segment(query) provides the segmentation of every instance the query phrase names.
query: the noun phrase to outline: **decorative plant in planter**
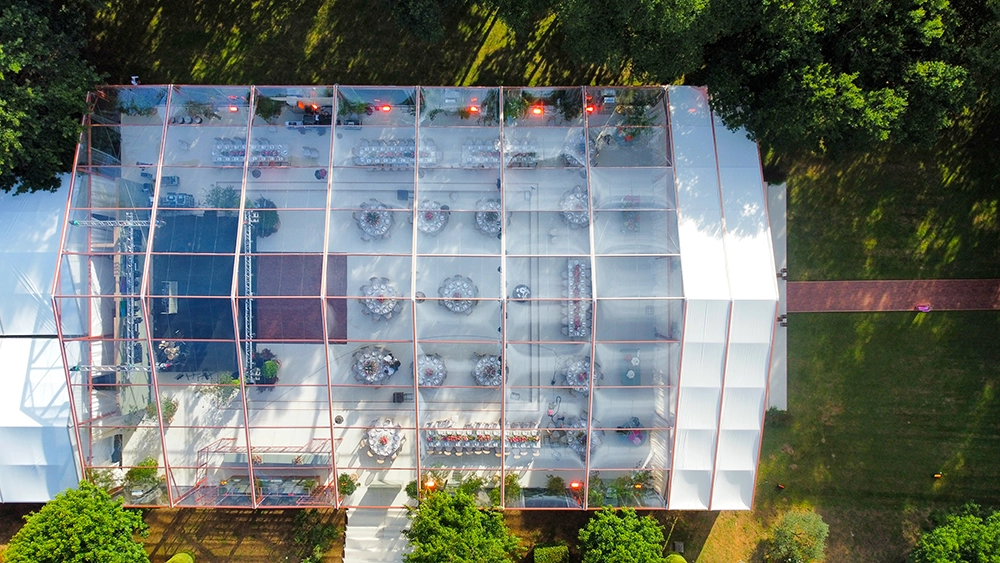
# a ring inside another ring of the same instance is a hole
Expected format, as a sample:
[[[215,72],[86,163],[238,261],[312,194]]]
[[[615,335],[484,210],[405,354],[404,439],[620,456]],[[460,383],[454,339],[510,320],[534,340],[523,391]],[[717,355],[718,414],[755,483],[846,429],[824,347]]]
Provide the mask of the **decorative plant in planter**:
[[[177,411],[178,404],[177,400],[171,397],[162,397],[160,405],[160,411],[163,417],[163,424],[170,425]],[[153,419],[157,418],[157,411],[155,402],[149,402],[146,407],[146,415]]]
[[[253,201],[253,207],[257,210],[258,220],[255,226],[256,234],[261,237],[267,237],[277,232],[281,225],[280,220],[276,206],[274,202],[264,197],[260,197]]]
[[[546,492],[549,496],[564,496],[566,492],[566,485],[565,480],[561,477],[549,474],[547,475]]]
[[[546,101],[551,105],[555,106],[557,110],[566,122],[571,122],[579,117],[582,112],[583,106],[583,99],[578,89],[568,89],[566,90],[558,90]]]
[[[260,383],[267,384],[275,384],[278,380],[278,372],[280,367],[280,363],[275,354],[268,349],[264,348],[254,353],[253,358],[254,367],[260,370]]]
[[[183,103],[183,106],[186,112],[191,118],[200,117],[208,119],[221,119],[220,115],[214,111],[212,104],[205,102],[198,102],[193,100],[189,100]]]
[[[341,496],[348,496],[354,493],[357,488],[357,478],[353,475],[341,473],[338,477],[338,489]]]
[[[510,91],[504,93],[503,110],[504,123],[509,123],[521,118],[527,113],[529,105],[536,100],[533,96],[525,92]],[[491,89],[482,100],[479,122],[484,125],[498,124],[500,120],[499,90]]]
[[[255,114],[263,119],[270,124],[275,119],[279,117],[286,104],[282,101],[276,100],[266,96],[261,95],[256,98]]]
[[[230,373],[220,373],[217,380],[217,385],[205,386],[201,386],[197,389],[199,394],[205,394],[210,396],[213,406],[217,408],[221,408],[227,406],[240,391],[239,380]]]
[[[230,215],[240,207],[240,191],[231,185],[223,185],[217,184],[207,191],[202,201],[203,207],[221,210],[222,214]],[[246,207],[252,207],[251,204]]]
[[[125,475],[124,481],[126,488],[139,488],[146,489],[159,485],[162,479],[158,477],[158,463],[156,459],[152,457],[147,457],[139,462],[136,466],[128,470]]]
[[[588,502],[588,506],[591,508],[600,507],[605,504],[606,488],[605,483],[600,478],[598,472],[592,472],[589,479]]]
[[[134,116],[148,116],[155,115],[158,109],[154,106],[138,102],[135,98],[131,98],[126,102],[119,101],[118,110],[127,115]]]
[[[338,99],[338,115],[342,116],[359,115],[364,113],[368,113],[370,107],[369,103],[362,100],[350,100],[341,95]]]
[[[509,506],[516,503],[521,498],[521,487],[519,482],[519,478],[516,474],[508,473],[504,479],[504,494],[505,504]]]

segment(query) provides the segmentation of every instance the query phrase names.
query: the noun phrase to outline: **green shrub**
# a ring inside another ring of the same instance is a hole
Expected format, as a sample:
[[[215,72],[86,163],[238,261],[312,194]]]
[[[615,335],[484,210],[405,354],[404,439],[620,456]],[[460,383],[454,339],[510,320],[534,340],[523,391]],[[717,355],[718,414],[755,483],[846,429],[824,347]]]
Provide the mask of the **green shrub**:
[[[492,507],[500,507],[501,503],[501,492],[499,487],[488,489],[487,494],[488,498]]]
[[[418,491],[419,493],[417,482],[416,480],[411,480],[405,487],[405,492],[410,499],[416,500],[418,497]]]
[[[685,559],[682,555],[676,553],[672,553],[666,557],[665,563],[687,563]]]
[[[194,563],[194,557],[187,553],[177,553],[165,563]]]
[[[269,360],[264,362],[261,373],[262,380],[266,382],[274,382],[277,378],[279,366],[278,362],[275,360]]]
[[[141,461],[134,467],[128,470],[125,476],[125,482],[129,485],[151,485],[157,483],[158,463],[154,457],[147,457]]]
[[[829,531],[829,526],[824,522],[819,514],[813,511],[791,511],[784,515],[774,530],[772,538],[767,547],[767,554],[772,560],[790,563],[805,563],[813,561],[820,561],[824,558],[825,544]]]
[[[568,563],[569,559],[569,554],[568,547],[564,544],[558,544],[556,545],[542,545],[534,547],[534,563]]]
[[[473,476],[463,480],[458,486],[458,491],[460,491],[475,497],[483,487],[484,483],[483,479],[477,476]]]
[[[355,478],[352,475],[343,473],[338,476],[338,485],[340,494],[344,496],[348,496],[355,492],[357,485]]]
[[[519,500],[521,495],[521,487],[519,483],[519,477],[515,474],[507,474],[504,479],[504,487],[505,485],[504,495],[505,503],[509,505],[513,504]]]
[[[255,226],[256,234],[261,237],[267,237],[277,232],[280,227],[280,218],[274,202],[264,197],[261,197],[253,201],[254,206],[257,210],[258,220]]]
[[[565,496],[566,486],[564,479],[561,477],[553,475],[547,475],[546,491],[548,495],[555,496]]]

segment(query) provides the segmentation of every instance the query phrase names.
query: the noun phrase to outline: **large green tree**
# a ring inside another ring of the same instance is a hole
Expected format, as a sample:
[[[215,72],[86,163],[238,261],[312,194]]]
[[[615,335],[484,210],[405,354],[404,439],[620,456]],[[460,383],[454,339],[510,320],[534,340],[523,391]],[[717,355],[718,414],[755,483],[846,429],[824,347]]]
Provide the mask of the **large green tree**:
[[[38,190],[55,190],[59,185],[58,174],[70,171],[79,133],[81,116],[87,110],[86,95],[96,84],[99,78],[91,66],[81,58],[85,4],[66,0],[0,0],[0,189],[7,191],[28,192]]]
[[[507,563],[520,554],[519,540],[508,529],[499,510],[478,509],[474,497],[460,491],[453,495],[443,492],[429,492],[413,512],[411,527],[405,534],[414,550],[403,558],[408,563]]]
[[[1000,0],[606,0],[482,0],[516,29],[531,29],[531,22],[553,13],[565,50],[582,62],[627,69],[640,81],[659,83],[685,82],[709,87],[714,107],[730,127],[742,126],[767,145],[798,151],[829,152],[868,148],[879,142],[930,143],[986,91],[1000,83]]]
[[[617,510],[610,508],[605,508],[595,513],[593,517],[579,533],[579,547],[582,551],[584,563],[664,563],[663,551],[664,536],[661,527],[655,520],[648,516],[640,518],[632,508]]]
[[[823,560],[829,527],[818,513],[811,511],[796,511],[787,512],[779,522],[773,532],[773,536],[767,547],[767,551],[771,560],[780,563],[809,563]]]
[[[80,483],[79,488],[65,491],[43,506],[41,510],[26,517],[26,524],[11,540],[2,560],[7,563],[147,563],[149,559],[140,542],[135,539],[137,535],[143,536],[149,532],[139,512],[123,508],[121,501],[110,497],[107,491],[85,481]]]
[[[969,503],[956,514],[948,516],[944,523],[922,536],[909,559],[911,563],[994,563],[1000,561],[1000,512],[983,516],[979,507]]]

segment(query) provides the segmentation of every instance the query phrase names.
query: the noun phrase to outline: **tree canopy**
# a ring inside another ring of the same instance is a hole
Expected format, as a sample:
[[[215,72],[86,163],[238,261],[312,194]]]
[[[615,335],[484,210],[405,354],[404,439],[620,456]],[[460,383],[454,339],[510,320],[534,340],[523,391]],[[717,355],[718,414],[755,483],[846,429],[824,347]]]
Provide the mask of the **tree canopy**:
[[[649,516],[640,518],[632,508],[618,510],[606,508],[595,513],[593,517],[579,533],[579,547],[583,555],[583,563],[664,563],[666,558],[662,555],[664,539],[663,533],[659,524]]]
[[[144,536],[148,531],[140,512],[123,508],[121,501],[113,498],[103,489],[85,481],[80,483],[79,488],[65,491],[43,506],[41,510],[26,517],[26,524],[11,540],[3,556],[4,563],[148,563],[149,559],[141,543],[134,539],[136,535]]]
[[[529,43],[538,23],[554,16],[548,32],[561,35],[563,50],[581,63],[603,65],[617,71],[627,69],[639,82],[707,85],[715,109],[729,127],[743,127],[768,146],[821,153],[866,148],[883,141],[930,144],[987,90],[997,89],[1000,74],[1000,2],[992,0],[620,0],[480,0]],[[398,21],[439,12],[455,0],[414,0],[396,3]],[[408,25],[421,37],[431,37],[414,24]]]
[[[980,508],[972,503],[962,508],[959,513],[948,516],[944,523],[923,535],[909,558],[911,563],[940,563],[993,562],[1000,561],[1000,512],[992,513],[982,517]]]
[[[768,547],[768,553],[772,561],[783,563],[807,563],[823,560],[829,528],[818,513],[811,511],[796,511],[787,512],[779,522],[773,533],[773,537]]]
[[[412,523],[407,535],[413,550],[403,558],[408,563],[439,563],[445,561],[452,563],[507,563],[520,554],[519,540],[508,529],[500,511],[477,508],[474,497],[460,491],[453,495],[443,492],[431,492],[426,495],[411,515]]]
[[[38,190],[55,190],[59,185],[58,174],[70,171],[81,125],[80,120],[87,109],[86,96],[95,86],[99,78],[91,66],[81,58],[83,17],[82,8],[68,0],[0,0],[0,189],[7,191],[28,192]]]

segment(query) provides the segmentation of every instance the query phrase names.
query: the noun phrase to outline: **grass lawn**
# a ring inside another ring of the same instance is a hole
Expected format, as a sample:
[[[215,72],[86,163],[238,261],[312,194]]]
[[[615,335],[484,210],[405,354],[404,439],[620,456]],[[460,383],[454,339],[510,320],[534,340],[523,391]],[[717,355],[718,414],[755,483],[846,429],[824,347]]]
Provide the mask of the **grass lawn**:
[[[1000,168],[996,164],[996,147],[1000,141],[1000,120],[982,111],[969,116],[934,148],[904,150],[896,148],[832,159],[804,159],[788,164],[788,263],[790,280],[804,280],[979,278],[1000,278],[1000,193],[995,189],[1000,182]]]

